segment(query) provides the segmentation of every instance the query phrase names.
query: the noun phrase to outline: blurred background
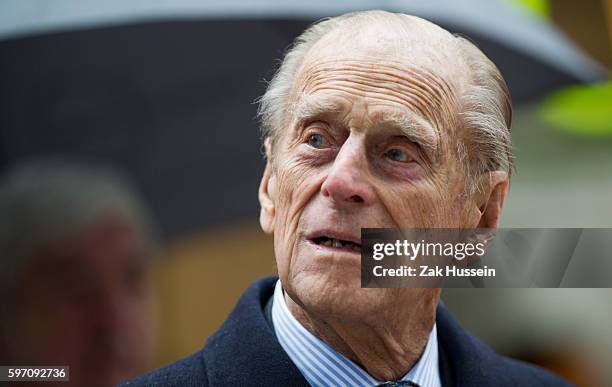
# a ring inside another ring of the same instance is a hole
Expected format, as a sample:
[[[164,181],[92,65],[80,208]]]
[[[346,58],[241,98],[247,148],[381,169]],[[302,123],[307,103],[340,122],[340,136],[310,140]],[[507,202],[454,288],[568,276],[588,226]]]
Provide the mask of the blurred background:
[[[364,9],[383,9],[425,17],[449,30],[469,36],[498,66],[510,87],[514,102],[513,130],[516,168],[502,221],[503,227],[612,227],[612,84],[609,79],[612,66],[612,0],[528,0],[330,1],[232,0],[66,1],[6,0],[0,3],[0,172],[6,174],[34,160],[59,159],[68,161],[74,168],[99,164],[120,174],[140,196],[137,200],[147,211],[155,230],[155,248],[141,254],[153,258],[140,265],[147,275],[138,286],[152,294],[139,322],[129,325],[152,345],[136,366],[121,377],[163,365],[198,350],[229,313],[241,292],[256,278],[275,273],[272,241],[259,230],[257,188],[264,167],[254,101],[261,96],[287,46],[308,24],[321,18]],[[579,386],[612,385],[612,327],[612,289],[446,289],[442,297],[461,323],[499,352],[546,366]],[[70,176],[100,176],[99,169],[82,169]],[[29,187],[43,196],[57,185]],[[74,184],[89,184],[87,178],[74,177]],[[63,192],[62,200],[71,203],[70,194]],[[136,230],[150,229],[138,221]]]

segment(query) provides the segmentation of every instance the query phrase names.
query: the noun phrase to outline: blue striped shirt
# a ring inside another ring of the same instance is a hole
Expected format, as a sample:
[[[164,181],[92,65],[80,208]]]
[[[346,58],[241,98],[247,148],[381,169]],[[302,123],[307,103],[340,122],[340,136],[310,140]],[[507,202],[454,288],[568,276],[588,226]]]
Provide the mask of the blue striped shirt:
[[[377,380],[353,362],[348,359],[311,333],[296,320],[288,309],[285,300],[280,280],[276,283],[272,311],[272,318],[275,331],[280,344],[308,382],[313,386],[375,386],[385,382]],[[401,380],[415,383],[422,387],[441,387],[438,364],[437,326],[434,324],[424,351],[421,357],[413,367]]]

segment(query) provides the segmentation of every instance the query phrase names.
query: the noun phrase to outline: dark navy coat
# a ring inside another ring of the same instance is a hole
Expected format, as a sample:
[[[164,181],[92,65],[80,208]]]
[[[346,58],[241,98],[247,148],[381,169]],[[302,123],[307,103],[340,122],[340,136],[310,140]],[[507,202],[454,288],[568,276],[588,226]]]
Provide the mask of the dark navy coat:
[[[304,378],[277,341],[270,319],[271,301],[277,277],[268,277],[259,280],[249,287],[239,300],[235,308],[217,332],[210,337],[203,349],[175,363],[151,372],[128,382],[124,386],[287,386],[309,386]],[[482,386],[507,387],[532,386],[567,386],[568,384],[552,374],[538,367],[497,355],[486,345],[465,331],[452,317],[447,309],[439,305],[436,318],[438,337],[440,374],[443,386]]]

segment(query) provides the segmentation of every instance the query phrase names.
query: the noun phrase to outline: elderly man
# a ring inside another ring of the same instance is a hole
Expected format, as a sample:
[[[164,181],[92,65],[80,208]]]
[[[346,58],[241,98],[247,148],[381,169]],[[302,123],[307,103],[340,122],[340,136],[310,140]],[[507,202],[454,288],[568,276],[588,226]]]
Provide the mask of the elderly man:
[[[201,351],[173,365],[151,373],[132,383],[146,385],[374,386],[378,385],[411,386],[528,386],[565,385],[561,380],[541,369],[498,356],[478,340],[466,333],[439,303],[440,289],[364,289],[360,287],[360,228],[496,228],[508,188],[512,160],[510,136],[511,105],[508,90],[497,68],[470,42],[418,17],[375,11],[348,14],[315,24],[298,37],[262,98],[260,104],[267,162],[259,191],[261,227],[273,236],[279,277],[261,280],[248,289],[226,322]]]
[[[59,381],[41,383],[50,386],[112,386],[142,372],[148,362],[154,332],[151,325],[151,297],[146,274],[153,248],[149,215],[128,183],[114,172],[103,168],[84,166],[57,160],[38,160],[15,166],[0,178],[0,316],[0,364],[6,366],[69,366],[69,382]]]

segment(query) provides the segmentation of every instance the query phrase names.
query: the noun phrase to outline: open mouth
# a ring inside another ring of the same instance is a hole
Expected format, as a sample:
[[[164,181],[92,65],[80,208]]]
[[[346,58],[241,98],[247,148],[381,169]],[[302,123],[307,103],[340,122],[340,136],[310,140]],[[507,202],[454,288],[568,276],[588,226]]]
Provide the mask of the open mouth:
[[[359,253],[361,252],[361,245],[357,243],[351,241],[333,238],[326,236],[319,236],[311,239],[313,243],[317,245],[329,247],[336,248]]]

